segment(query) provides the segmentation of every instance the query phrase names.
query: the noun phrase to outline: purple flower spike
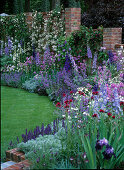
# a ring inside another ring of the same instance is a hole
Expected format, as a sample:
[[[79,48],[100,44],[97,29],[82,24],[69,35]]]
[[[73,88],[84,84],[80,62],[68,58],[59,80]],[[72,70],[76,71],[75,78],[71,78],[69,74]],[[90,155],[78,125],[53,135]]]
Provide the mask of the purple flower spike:
[[[89,46],[87,46],[87,54],[88,58],[92,58],[92,53]]]

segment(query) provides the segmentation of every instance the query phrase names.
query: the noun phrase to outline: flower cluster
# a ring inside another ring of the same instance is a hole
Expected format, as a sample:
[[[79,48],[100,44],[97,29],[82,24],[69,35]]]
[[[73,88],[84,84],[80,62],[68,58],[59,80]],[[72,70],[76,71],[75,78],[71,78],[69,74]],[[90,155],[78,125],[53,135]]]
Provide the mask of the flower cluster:
[[[95,148],[96,148],[96,151],[101,150],[102,150],[103,146],[106,146],[106,149],[103,153],[104,159],[108,159],[107,160],[111,159],[111,158],[113,154],[115,158],[116,157],[114,153],[114,149],[110,146],[109,147],[108,140],[104,138],[100,140],[97,140]]]

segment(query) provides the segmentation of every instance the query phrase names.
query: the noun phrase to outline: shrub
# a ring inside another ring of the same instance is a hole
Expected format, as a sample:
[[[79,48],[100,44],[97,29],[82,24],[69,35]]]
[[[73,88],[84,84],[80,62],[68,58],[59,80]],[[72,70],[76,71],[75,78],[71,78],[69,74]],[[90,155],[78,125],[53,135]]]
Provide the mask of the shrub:
[[[40,76],[39,78],[36,74],[33,78],[30,78],[30,80],[26,80],[22,85],[22,89],[23,88],[27,90],[32,93],[34,93],[34,92],[39,94],[42,95],[47,95],[46,90],[42,83],[41,84],[42,80],[40,78]]]
[[[6,41],[6,37],[10,36],[19,41],[21,41],[21,40],[26,43],[27,42],[29,41],[29,30],[27,25],[25,21],[25,16],[22,12],[22,14],[19,14],[15,16],[1,17],[0,23],[1,25],[1,41],[2,39],[5,43]]]
[[[93,54],[94,54],[94,52],[98,50],[101,44],[102,40],[102,31],[98,29],[97,30],[93,30],[92,27],[88,28],[84,26],[81,26],[80,31],[74,31],[71,35],[68,41],[69,45],[71,49],[71,52],[72,56],[78,56],[78,55],[82,56],[86,56],[87,52],[87,43],[88,43],[90,47]]]

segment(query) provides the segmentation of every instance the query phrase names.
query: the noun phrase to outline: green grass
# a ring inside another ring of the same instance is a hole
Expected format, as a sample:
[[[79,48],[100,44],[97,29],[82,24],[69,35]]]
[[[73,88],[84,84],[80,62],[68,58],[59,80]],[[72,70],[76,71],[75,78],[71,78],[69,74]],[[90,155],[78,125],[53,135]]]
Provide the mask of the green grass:
[[[1,151],[2,161],[4,161],[5,154],[5,150],[7,150],[9,146],[9,144],[11,140],[16,142],[17,135],[21,141],[21,136],[24,132],[25,134],[26,127],[28,131],[32,129],[32,130],[37,126],[41,126],[43,122],[45,126],[46,125],[54,120],[56,117],[53,113],[55,109],[55,107],[48,97],[46,96],[39,96],[38,94],[30,93],[21,89],[14,88],[3,86],[1,88]]]

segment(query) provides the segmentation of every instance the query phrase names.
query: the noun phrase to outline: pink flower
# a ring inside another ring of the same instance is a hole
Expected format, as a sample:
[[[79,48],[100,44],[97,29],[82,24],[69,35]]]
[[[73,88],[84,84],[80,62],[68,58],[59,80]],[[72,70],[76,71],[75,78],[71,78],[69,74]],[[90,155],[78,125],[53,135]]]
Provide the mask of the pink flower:
[[[65,95],[67,94],[63,93],[63,97],[67,96]]]
[[[92,117],[98,117],[97,114],[93,114]]]
[[[106,112],[104,110],[100,109],[99,112]]]
[[[72,99],[69,99],[69,102],[72,102]]]
[[[112,116],[113,119],[115,119],[115,116]]]
[[[123,78],[123,73],[120,73],[120,77]]]
[[[69,108],[69,105],[67,104],[63,107],[65,108]]]
[[[113,116],[112,115],[110,112],[106,114],[109,116]]]
[[[61,107],[61,106],[60,102],[57,102],[56,107]]]
[[[94,95],[98,95],[99,92],[97,91],[91,93]]]
[[[70,101],[67,100],[65,100],[64,103],[66,104]]]
[[[73,91],[70,91],[70,94],[73,94]]]
[[[91,95],[91,99],[94,99],[93,95],[92,97]]]
[[[79,90],[79,94],[85,96],[85,93],[80,91]]]
[[[124,102],[122,101],[120,101],[120,106],[124,106]]]

